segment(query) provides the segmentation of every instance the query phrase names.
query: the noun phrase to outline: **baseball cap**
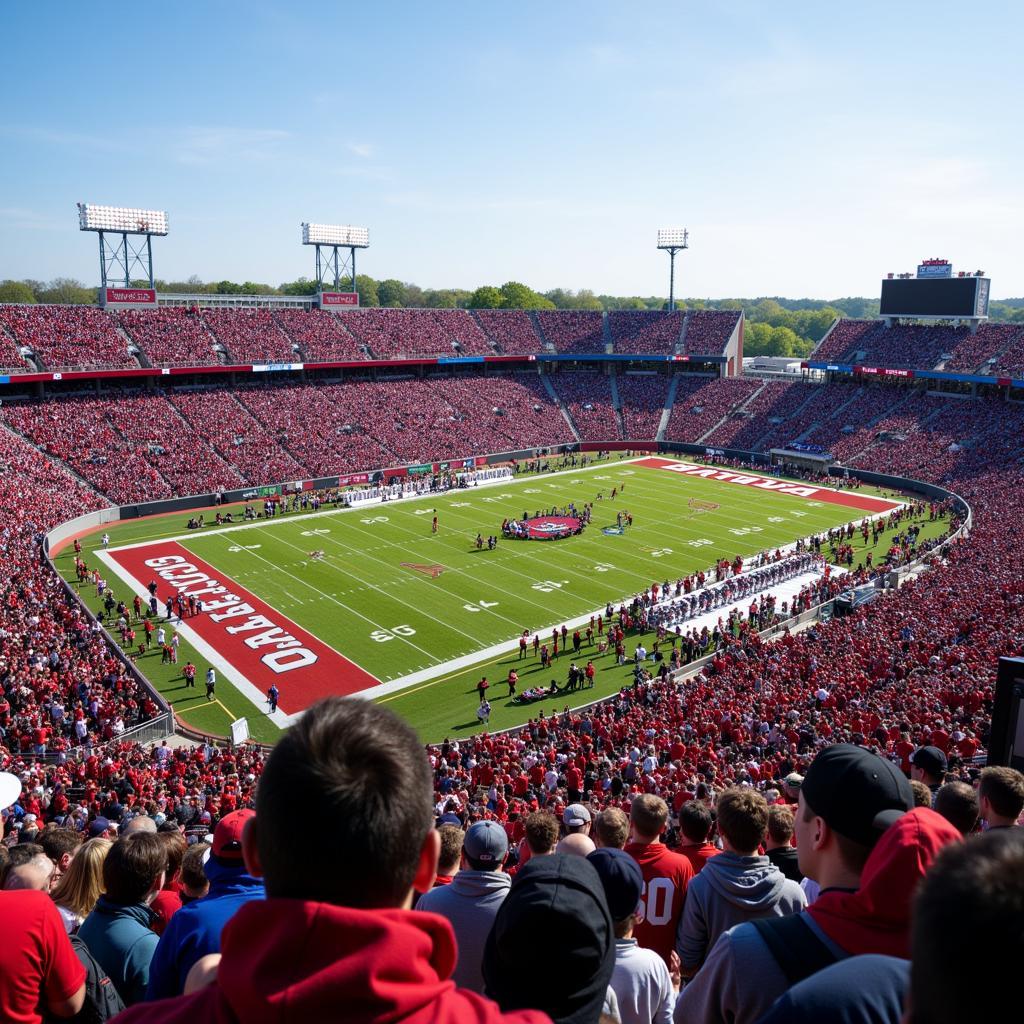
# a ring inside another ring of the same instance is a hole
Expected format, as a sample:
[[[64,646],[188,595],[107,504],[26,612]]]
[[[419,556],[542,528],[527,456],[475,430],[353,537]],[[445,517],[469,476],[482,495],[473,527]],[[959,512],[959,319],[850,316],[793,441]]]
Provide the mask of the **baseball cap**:
[[[784,784],[794,789],[800,789],[804,781],[804,777],[796,772],[791,772],[782,780]]]
[[[14,804],[20,796],[22,791],[22,784],[20,779],[16,776],[7,772],[0,772],[0,810],[5,810]]]
[[[508,851],[508,837],[504,828],[496,822],[489,820],[483,820],[473,823],[464,835],[463,848],[467,857],[476,862],[494,864],[496,868],[500,866]]]
[[[934,746],[924,746],[913,752],[910,758],[910,762],[930,775],[940,776],[946,772],[948,765],[946,755],[941,749]]]
[[[575,803],[568,806],[563,813],[563,822],[566,826],[573,827],[577,827],[590,823],[592,819],[591,813],[587,807],[579,803]]]
[[[89,824],[88,833],[90,838],[102,837],[110,828],[110,823],[106,817],[97,817]]]
[[[590,854],[587,858],[597,872],[601,880],[610,912],[614,922],[625,921],[636,909],[643,891],[643,877],[639,865],[631,856],[621,849],[601,847]]]
[[[807,772],[800,790],[806,804],[836,832],[864,846],[873,847],[883,832],[914,805],[914,794],[909,782],[895,765],[863,748],[850,744],[837,744],[820,751]]]
[[[229,813],[216,825],[212,846],[212,852],[215,856],[226,859],[240,860],[242,856],[241,838],[244,826],[249,819],[255,816],[255,812],[251,809],[242,809]]]

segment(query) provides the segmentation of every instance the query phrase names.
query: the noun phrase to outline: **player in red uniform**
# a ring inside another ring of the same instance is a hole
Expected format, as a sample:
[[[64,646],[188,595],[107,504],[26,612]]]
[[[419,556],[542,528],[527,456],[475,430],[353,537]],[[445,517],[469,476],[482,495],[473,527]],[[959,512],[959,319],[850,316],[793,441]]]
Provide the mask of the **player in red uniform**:
[[[630,807],[631,841],[624,849],[639,863],[644,880],[643,921],[636,926],[634,936],[641,947],[652,949],[660,955],[668,966],[675,947],[677,931],[684,904],[687,886],[695,874],[689,859],[669,850],[659,839],[668,822],[669,809],[664,800],[651,794],[643,794],[634,799]]]

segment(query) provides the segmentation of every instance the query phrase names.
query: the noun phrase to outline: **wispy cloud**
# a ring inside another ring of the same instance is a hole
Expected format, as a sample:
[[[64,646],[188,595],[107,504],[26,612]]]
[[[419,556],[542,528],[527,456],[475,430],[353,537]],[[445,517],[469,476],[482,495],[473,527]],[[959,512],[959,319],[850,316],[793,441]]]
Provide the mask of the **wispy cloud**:
[[[347,147],[350,152],[363,159],[370,159],[374,154],[374,148],[372,144],[363,142],[364,143],[349,143]]]
[[[227,160],[231,162],[261,160],[266,159],[273,155],[280,143],[291,137],[289,132],[276,129],[253,129],[212,126],[191,126],[184,129],[176,144],[176,158],[178,162],[191,165],[208,165]]]

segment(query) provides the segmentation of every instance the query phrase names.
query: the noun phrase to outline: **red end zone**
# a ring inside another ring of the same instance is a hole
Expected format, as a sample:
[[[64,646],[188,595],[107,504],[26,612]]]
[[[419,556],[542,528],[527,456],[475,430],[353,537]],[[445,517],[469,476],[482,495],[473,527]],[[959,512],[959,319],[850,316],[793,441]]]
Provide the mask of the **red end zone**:
[[[263,695],[274,682],[280,691],[279,707],[287,714],[299,713],[320,697],[353,694],[379,684],[379,680],[343,656],[215,568],[204,562],[175,542],[166,541],[106,553],[137,582],[139,593],[148,598],[147,584],[155,579],[161,608],[169,595],[193,595],[203,600],[203,614],[184,618],[183,626],[207,643]]]
[[[850,507],[869,513],[884,513],[900,506],[899,502],[853,492],[840,491],[810,484],[803,484],[733,470],[650,457],[633,462],[637,466],[665,470],[684,475],[719,481],[811,499],[816,501]]]

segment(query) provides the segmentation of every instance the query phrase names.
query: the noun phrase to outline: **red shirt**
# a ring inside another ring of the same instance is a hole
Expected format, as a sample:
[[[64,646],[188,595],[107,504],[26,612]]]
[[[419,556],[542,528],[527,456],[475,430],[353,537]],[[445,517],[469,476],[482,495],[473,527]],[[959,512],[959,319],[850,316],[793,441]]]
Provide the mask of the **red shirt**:
[[[667,965],[675,945],[678,926],[683,908],[687,886],[694,875],[694,868],[687,858],[671,851],[661,841],[649,844],[630,843],[624,848],[639,864],[644,881],[643,904],[643,921],[638,923],[634,931],[634,936],[641,947],[652,949],[662,957]]]
[[[37,1010],[41,1002],[62,1002],[73,996],[86,980],[86,973],[72,947],[57,908],[45,893],[26,890],[0,893],[0,918],[3,922],[3,939],[0,943],[0,1020],[22,1024],[40,1024],[42,1019]]]
[[[695,874],[700,872],[705,863],[712,857],[723,852],[711,843],[706,842],[700,846],[679,846],[675,852],[689,861]]]

